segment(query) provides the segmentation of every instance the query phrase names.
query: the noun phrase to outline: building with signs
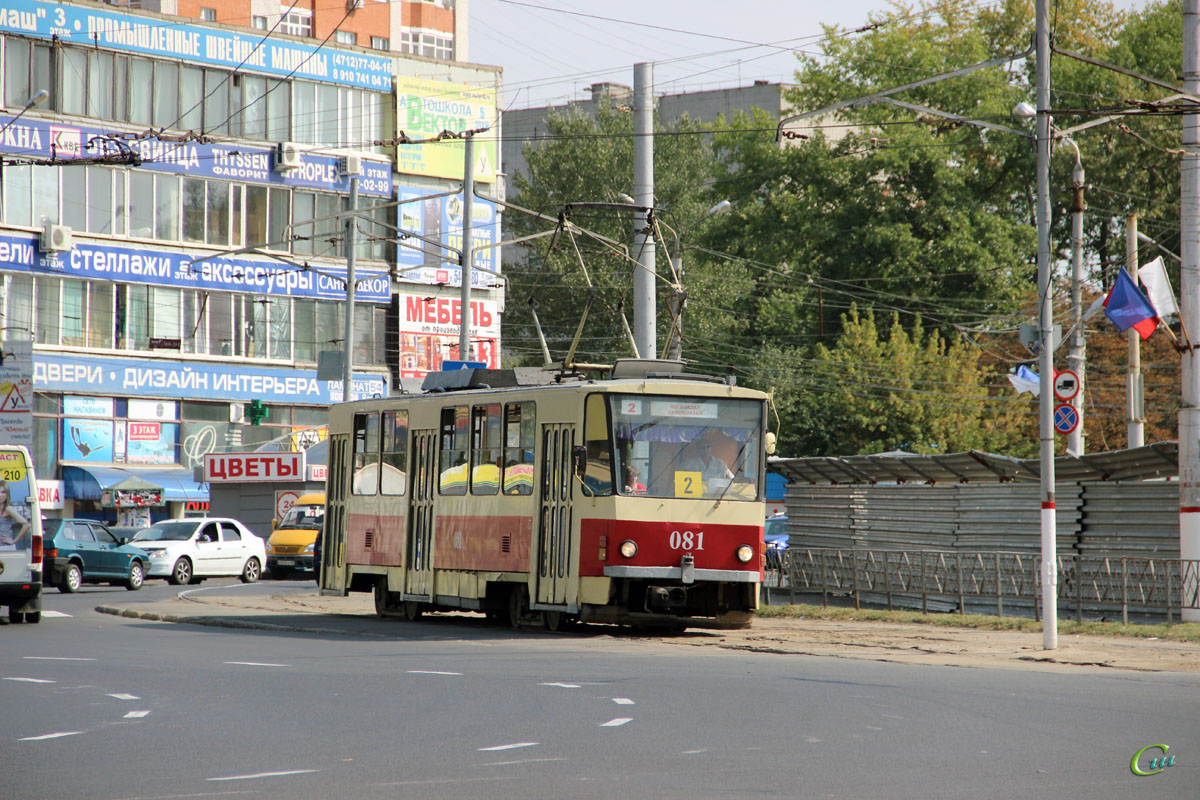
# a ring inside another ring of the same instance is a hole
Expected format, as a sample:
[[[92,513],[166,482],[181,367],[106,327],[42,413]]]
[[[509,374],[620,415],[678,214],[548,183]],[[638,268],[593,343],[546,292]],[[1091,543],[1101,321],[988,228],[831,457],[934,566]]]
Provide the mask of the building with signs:
[[[143,501],[162,488],[154,519],[204,508],[209,487],[193,480],[193,469],[209,451],[248,450],[280,438],[296,451],[320,437],[329,406],[345,396],[341,380],[318,380],[315,367],[321,351],[345,351],[345,315],[352,314],[353,396],[387,394],[401,377],[403,343],[457,359],[442,336],[458,305],[456,243],[461,244],[462,141],[396,145],[439,124],[454,132],[493,123],[500,70],[398,55],[393,47],[355,47],[321,33],[265,35],[207,21],[206,3],[162,2],[156,6],[190,21],[115,5],[9,0],[0,16],[0,350],[29,356],[7,360],[24,391],[0,392],[0,425],[5,437],[31,446],[40,476],[63,507],[50,512],[118,521],[119,485],[138,486]],[[496,269],[477,280],[478,357],[495,358],[503,289]],[[355,303],[347,309],[347,255],[342,217],[350,208],[352,182],[357,188]],[[500,241],[496,205],[477,201],[474,240],[481,245]],[[499,165],[494,160],[475,165],[479,191],[487,194]],[[218,22],[244,4],[258,15],[259,0],[216,5]],[[496,250],[482,249],[475,263],[489,270]],[[433,310],[410,322],[411,299]],[[251,424],[244,411],[257,400],[262,424]]]

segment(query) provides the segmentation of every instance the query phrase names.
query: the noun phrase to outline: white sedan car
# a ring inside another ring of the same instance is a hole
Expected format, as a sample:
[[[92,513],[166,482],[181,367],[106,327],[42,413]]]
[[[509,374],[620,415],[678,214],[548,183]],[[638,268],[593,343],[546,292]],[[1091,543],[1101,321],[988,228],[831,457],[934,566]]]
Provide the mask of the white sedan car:
[[[170,584],[198,583],[208,577],[239,576],[243,582],[250,583],[258,580],[266,560],[264,540],[233,519],[205,517],[161,521],[139,532],[129,543],[146,551],[151,562],[146,577],[165,577]]]

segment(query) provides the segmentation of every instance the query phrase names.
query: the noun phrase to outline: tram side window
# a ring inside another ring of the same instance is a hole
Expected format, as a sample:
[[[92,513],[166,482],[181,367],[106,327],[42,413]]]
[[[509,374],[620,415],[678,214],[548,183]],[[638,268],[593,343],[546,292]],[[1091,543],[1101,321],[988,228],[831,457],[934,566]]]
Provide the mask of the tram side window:
[[[474,406],[472,414],[471,493],[481,495],[493,495],[498,492],[500,481],[501,451],[501,404],[496,404]]]
[[[356,495],[374,495],[378,494],[379,472],[379,448],[380,440],[379,417],[378,413],[362,413],[354,415],[354,469],[352,481],[352,493]]]
[[[469,406],[443,408],[441,414],[439,470],[439,490],[442,495],[466,495],[468,482],[469,416]]]
[[[407,478],[405,470],[407,465],[408,423],[408,411],[382,412],[381,465],[380,490],[383,495],[403,495],[406,491]]]
[[[505,424],[503,493],[507,495],[529,495],[533,493],[534,452],[536,429],[535,404],[531,402],[507,404],[505,408]]]
[[[588,395],[586,406],[584,442],[587,456],[586,467],[582,479],[586,494],[590,496],[604,496],[613,494],[612,459],[611,442],[609,432],[611,428],[608,417],[608,405],[604,396],[599,394]]]

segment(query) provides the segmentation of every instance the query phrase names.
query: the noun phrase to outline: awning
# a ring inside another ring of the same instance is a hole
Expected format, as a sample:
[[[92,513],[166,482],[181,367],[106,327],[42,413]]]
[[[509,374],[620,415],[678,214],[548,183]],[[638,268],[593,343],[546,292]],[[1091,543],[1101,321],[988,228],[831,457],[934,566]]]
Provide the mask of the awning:
[[[62,468],[65,496],[71,499],[100,501],[102,492],[132,478],[136,478],[163,489],[163,499],[167,501],[206,501],[210,498],[207,485],[195,482],[190,471],[181,467],[177,468],[106,464],[72,463],[62,462]]]

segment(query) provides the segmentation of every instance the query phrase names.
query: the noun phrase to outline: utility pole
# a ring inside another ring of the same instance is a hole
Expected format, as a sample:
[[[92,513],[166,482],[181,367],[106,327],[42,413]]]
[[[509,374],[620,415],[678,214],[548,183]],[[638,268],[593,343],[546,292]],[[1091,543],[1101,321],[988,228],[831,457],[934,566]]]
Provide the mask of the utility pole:
[[[350,185],[349,200],[349,213],[344,222],[344,242],[346,249],[347,270],[345,324],[345,353],[343,363],[343,402],[350,402],[353,398],[352,386],[353,374],[353,342],[356,282],[355,277],[356,255],[356,239],[358,200],[358,174],[353,174],[349,176]]]
[[[473,257],[473,199],[474,143],[472,133],[467,133],[464,142],[464,164],[462,224],[463,238],[461,257],[460,318],[459,361],[471,361],[470,350],[470,339],[471,319],[470,304]]]
[[[1078,378],[1078,390],[1071,403],[1078,413],[1078,425],[1068,436],[1067,453],[1077,457],[1085,453],[1084,418],[1084,390],[1086,359],[1086,342],[1082,314],[1083,257],[1082,249],[1083,235],[1083,213],[1086,209],[1084,198],[1085,177],[1078,146],[1074,141],[1066,139],[1075,147],[1076,161],[1073,171],[1073,196],[1071,209],[1072,221],[1072,270],[1071,299],[1073,332],[1068,357],[1069,367]]]
[[[1050,287],[1051,269],[1050,235],[1052,222],[1049,180],[1051,137],[1050,96],[1050,56],[1048,0],[1036,0],[1035,11],[1036,87],[1036,209],[1038,284],[1040,307],[1040,385],[1039,400],[1041,511],[1040,517],[1042,570],[1043,645],[1046,650],[1057,649],[1057,581],[1055,485],[1053,406],[1053,319]]]
[[[653,358],[658,351],[656,345],[656,255],[653,231],[654,185],[654,118],[653,63],[643,62],[634,65],[634,199],[637,206],[646,210],[644,216],[635,214],[635,223],[638,227],[634,247],[639,266],[635,267],[634,280],[634,336],[639,354],[645,358]]]
[[[1128,343],[1127,387],[1127,448],[1143,447],[1144,443],[1144,412],[1142,376],[1140,366],[1140,348],[1141,336],[1133,327],[1127,331]],[[1126,269],[1136,286],[1138,278],[1138,244],[1137,213],[1130,213],[1126,219]]]
[[[1180,557],[1183,562],[1200,560],[1200,366],[1193,344],[1185,338],[1185,349],[1181,355],[1182,400],[1178,426],[1180,498]],[[1185,331],[1200,331],[1200,216],[1196,207],[1200,200],[1200,117],[1190,104],[1182,117],[1181,192],[1181,278],[1180,319]],[[1182,64],[1184,93],[1193,96],[1200,92],[1200,0],[1183,0]],[[1183,597],[1195,596],[1200,578],[1193,568],[1184,578],[1181,588]],[[1182,605],[1181,617],[1184,622],[1200,622],[1200,610]]]

